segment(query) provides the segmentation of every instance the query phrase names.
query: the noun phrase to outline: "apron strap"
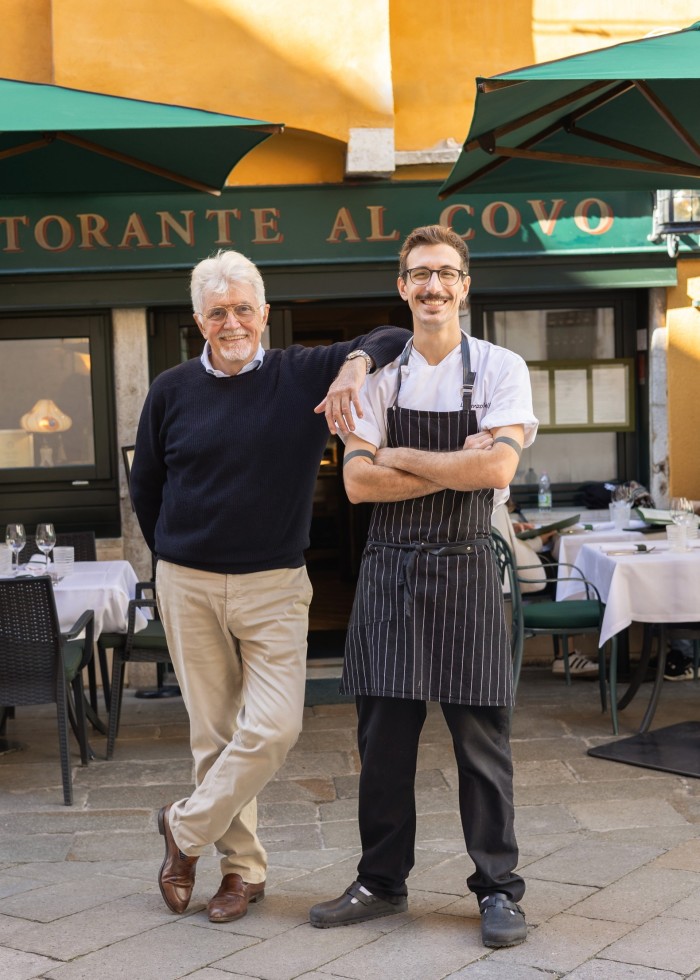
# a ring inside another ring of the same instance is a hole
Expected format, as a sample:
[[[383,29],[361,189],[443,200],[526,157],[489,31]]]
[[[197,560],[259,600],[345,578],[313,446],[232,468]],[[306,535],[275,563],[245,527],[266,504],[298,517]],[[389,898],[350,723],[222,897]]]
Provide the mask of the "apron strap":
[[[471,363],[468,337],[461,332],[461,350],[463,374],[461,391],[462,395],[462,411],[468,416],[471,410],[471,405],[476,374],[471,369]],[[396,391],[393,408],[397,406],[402,380],[402,368],[407,365],[413,345],[412,338],[404,348],[400,357]]]

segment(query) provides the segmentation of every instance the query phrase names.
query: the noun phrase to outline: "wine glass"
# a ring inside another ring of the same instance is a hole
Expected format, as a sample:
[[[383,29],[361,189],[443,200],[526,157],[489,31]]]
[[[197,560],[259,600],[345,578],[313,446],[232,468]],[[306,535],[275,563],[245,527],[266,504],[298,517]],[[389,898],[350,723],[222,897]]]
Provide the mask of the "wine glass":
[[[52,523],[42,523],[37,525],[35,537],[36,547],[46,556],[47,571],[50,563],[49,556],[56,542],[56,536],[54,527]]]
[[[19,570],[19,555],[26,543],[26,534],[23,524],[19,523],[12,523],[7,525],[5,539],[13,554],[13,564],[14,568],[13,575],[17,574]]]

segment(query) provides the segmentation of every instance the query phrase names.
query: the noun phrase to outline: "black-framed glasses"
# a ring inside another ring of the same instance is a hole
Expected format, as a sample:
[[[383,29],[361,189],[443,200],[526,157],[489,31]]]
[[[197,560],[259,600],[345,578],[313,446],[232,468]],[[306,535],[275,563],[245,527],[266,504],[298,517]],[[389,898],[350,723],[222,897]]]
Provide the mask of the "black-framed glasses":
[[[433,275],[437,275],[440,282],[445,285],[454,285],[466,278],[466,273],[460,270],[449,267],[445,267],[436,270],[425,267],[418,267],[406,270],[403,274],[404,280],[407,276],[415,285],[424,285],[429,283]]]
[[[251,321],[263,305],[256,307],[243,303],[241,304],[223,306],[217,306],[202,314],[203,317],[216,325],[221,325],[226,322],[230,311],[237,321],[243,323]]]

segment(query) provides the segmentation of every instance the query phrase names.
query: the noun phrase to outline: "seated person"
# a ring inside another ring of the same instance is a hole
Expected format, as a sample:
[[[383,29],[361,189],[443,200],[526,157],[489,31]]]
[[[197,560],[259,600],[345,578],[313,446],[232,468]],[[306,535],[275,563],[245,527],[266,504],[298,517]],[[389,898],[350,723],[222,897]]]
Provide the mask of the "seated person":
[[[545,565],[555,565],[558,552],[558,532],[554,531],[524,540],[518,538],[516,534],[536,526],[528,522],[512,521],[509,512],[515,511],[515,503],[509,497],[507,505],[496,506],[492,514],[492,525],[504,538],[510,547],[514,557],[519,580],[521,593],[549,593],[553,599],[556,586],[556,576],[551,568],[547,572]],[[575,649],[569,653],[569,668],[571,677],[598,678],[598,664]],[[564,675],[564,665],[563,656],[559,655],[558,644],[555,639],[556,654],[552,664],[553,674]]]

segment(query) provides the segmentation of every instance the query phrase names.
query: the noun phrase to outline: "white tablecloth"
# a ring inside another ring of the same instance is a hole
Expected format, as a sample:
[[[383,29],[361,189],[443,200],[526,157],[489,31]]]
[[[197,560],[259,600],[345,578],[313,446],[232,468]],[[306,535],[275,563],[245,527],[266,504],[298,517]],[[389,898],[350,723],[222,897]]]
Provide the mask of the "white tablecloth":
[[[656,534],[646,535],[635,529],[645,527],[644,522],[632,520],[629,526],[635,530],[616,530],[612,522],[599,522],[592,525],[593,530],[576,529],[571,532],[564,531],[559,535],[557,559],[560,563],[577,564],[577,557],[582,547],[586,544],[617,542],[646,541],[651,543],[658,538]],[[658,535],[665,541],[665,533],[662,528]],[[569,574],[570,570],[565,570],[562,574]]]
[[[655,551],[646,554],[612,555],[606,552],[620,550],[623,545],[607,544],[583,545],[575,562],[585,578],[596,586],[606,607],[600,637],[601,647],[613,636],[634,622],[657,623],[700,622],[700,539],[690,543],[690,551],[683,553],[670,552],[667,541],[657,540],[650,542],[647,537],[645,543]],[[573,581],[559,583],[557,599],[580,597],[581,591]]]
[[[137,576],[129,562],[122,560],[117,561],[75,562],[73,573],[54,585],[54,591],[61,631],[67,631],[87,608],[95,611],[95,639],[103,632],[127,632],[128,601],[133,598]],[[137,609],[136,620],[136,630],[144,629],[147,621],[144,615]]]

